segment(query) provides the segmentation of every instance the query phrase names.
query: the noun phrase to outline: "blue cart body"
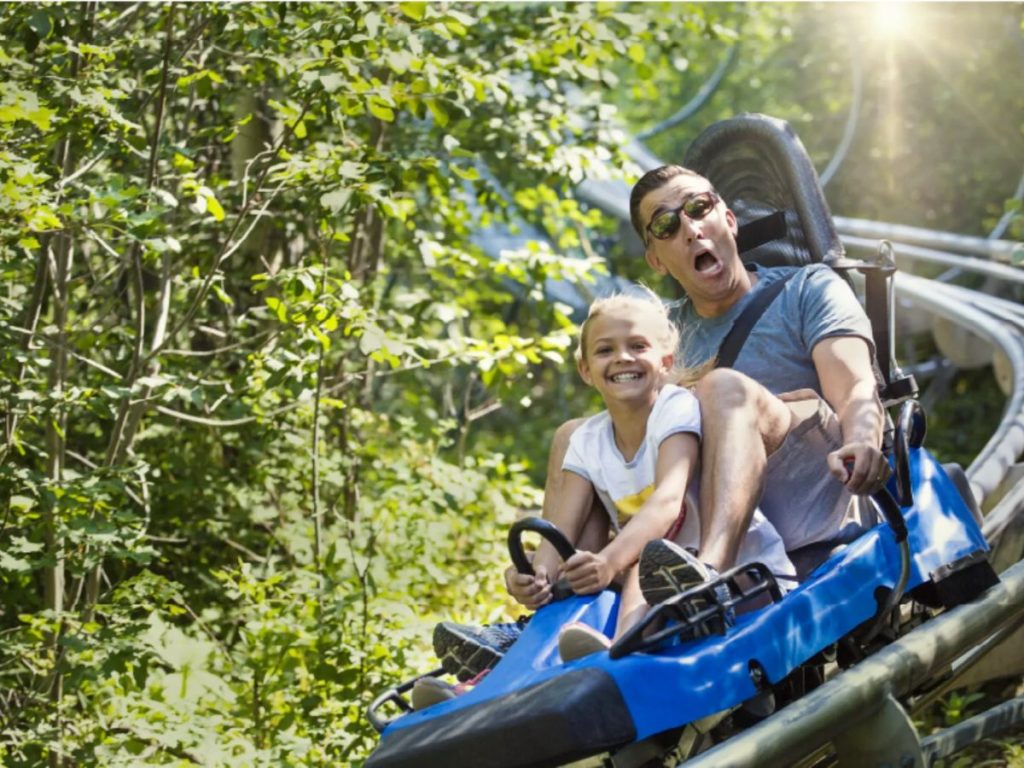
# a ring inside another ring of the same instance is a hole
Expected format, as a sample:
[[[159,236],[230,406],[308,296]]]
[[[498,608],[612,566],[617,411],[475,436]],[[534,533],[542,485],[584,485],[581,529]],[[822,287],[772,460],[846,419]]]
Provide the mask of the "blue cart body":
[[[381,745],[366,765],[370,768],[442,765],[506,768],[559,764],[626,745],[742,704],[759,693],[750,670],[756,667],[769,684],[778,683],[795,669],[878,614],[880,597],[896,587],[900,574],[900,548],[889,525],[881,522],[828,558],[805,581],[779,601],[739,617],[726,634],[686,641],[668,641],[655,651],[631,653],[616,659],[602,652],[562,664],[557,651],[558,630],[568,621],[582,621],[612,636],[616,621],[618,594],[609,590],[593,596],[574,596],[541,608],[502,660],[479,684],[462,696],[396,718],[383,730]],[[913,504],[904,509],[912,560],[907,591],[936,580],[952,565],[980,557],[988,548],[977,522],[939,463],[924,448],[911,448],[909,461]]]

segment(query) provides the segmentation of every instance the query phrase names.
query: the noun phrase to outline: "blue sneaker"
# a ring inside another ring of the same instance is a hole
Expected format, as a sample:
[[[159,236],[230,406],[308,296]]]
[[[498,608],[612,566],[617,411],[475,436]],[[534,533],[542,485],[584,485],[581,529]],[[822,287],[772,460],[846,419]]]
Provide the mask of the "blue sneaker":
[[[639,561],[639,580],[642,593],[647,603],[654,606],[698,585],[718,579],[718,573],[714,568],[703,563],[687,550],[672,542],[662,538],[646,543]],[[697,636],[703,636],[709,631],[722,632],[734,623],[733,614],[731,608],[724,616],[724,627],[717,620],[711,623],[716,626],[697,628]],[[728,601],[730,597],[728,586],[723,583],[715,586],[715,594],[720,604]],[[693,605],[685,606],[688,615],[692,615],[708,606],[705,600],[697,599]]]
[[[466,681],[495,666],[521,634],[530,617],[522,616],[515,622],[491,624],[479,627],[443,621],[436,626],[433,633],[433,644],[435,652],[445,671],[461,681]]]

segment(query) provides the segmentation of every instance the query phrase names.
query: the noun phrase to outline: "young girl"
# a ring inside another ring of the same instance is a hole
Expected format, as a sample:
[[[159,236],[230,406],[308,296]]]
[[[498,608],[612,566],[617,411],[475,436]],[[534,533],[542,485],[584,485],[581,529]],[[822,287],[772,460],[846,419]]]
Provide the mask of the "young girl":
[[[520,602],[534,609],[550,600],[550,586],[560,573],[578,595],[599,592],[621,576],[621,598],[615,635],[612,640],[581,622],[565,626],[560,634],[559,649],[564,662],[605,648],[641,619],[651,603],[675,593],[683,585],[707,580],[712,574],[682,547],[695,548],[699,542],[699,523],[696,509],[700,430],[699,404],[688,390],[670,382],[688,377],[673,366],[679,334],[661,301],[654,295],[617,295],[595,301],[581,329],[576,361],[581,378],[599,391],[607,410],[586,420],[573,432],[562,468],[565,503],[551,514],[551,520],[577,547],[591,546],[596,551],[580,551],[563,564],[552,546],[543,541],[533,560],[535,576],[509,575],[509,591]],[[737,563],[760,561],[780,577],[794,573],[779,535],[757,510],[739,552]],[[637,563],[646,545],[664,538],[648,551],[655,565],[645,562],[645,588],[642,594]],[[668,564],[674,574],[658,574],[657,561]],[[594,511],[595,495],[603,508]]]
[[[680,335],[662,303],[652,292],[645,295],[617,295],[595,301],[581,329],[576,361],[581,378],[599,391],[607,410],[584,421],[573,433],[562,467],[563,503],[549,518],[580,551],[563,563],[553,547],[544,540],[533,557],[534,576],[527,576],[510,569],[505,580],[514,599],[533,610],[550,601],[552,584],[561,574],[577,594],[596,594],[618,579],[622,585],[615,640],[641,619],[649,606],[715,575],[683,547],[696,548],[699,542],[699,519],[696,506],[700,429],[699,404],[689,390],[669,382],[695,378],[693,372],[678,372],[673,364]],[[737,556],[737,563],[763,562],[787,587],[794,571],[778,533],[757,510]],[[583,623],[570,623],[560,631],[559,652],[564,662],[610,647],[614,640]],[[424,677],[411,690],[415,710],[460,694],[476,680],[453,686],[435,677]],[[442,622],[442,645],[463,643],[489,666],[500,659],[502,651],[460,633],[469,627]],[[444,661],[445,654],[435,629],[435,649]],[[644,571],[642,588],[638,563],[642,551]],[[595,511],[594,496],[602,503]]]

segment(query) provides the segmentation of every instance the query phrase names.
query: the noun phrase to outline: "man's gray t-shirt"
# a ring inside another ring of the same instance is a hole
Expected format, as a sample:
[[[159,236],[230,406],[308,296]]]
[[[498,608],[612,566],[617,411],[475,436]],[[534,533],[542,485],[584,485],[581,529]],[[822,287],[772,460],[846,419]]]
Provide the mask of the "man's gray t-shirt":
[[[864,339],[874,352],[870,323],[853,290],[828,265],[817,264],[803,267],[772,267],[748,266],[759,278],[752,290],[724,314],[713,319],[698,316],[689,300],[685,299],[675,308],[675,316],[681,330],[680,350],[684,364],[689,367],[698,366],[716,355],[724,338],[739,315],[757,293],[788,274],[795,273],[754,326],[732,367],[759,382],[775,394],[808,388],[821,395],[821,388],[811,355],[814,346],[823,339],[839,336],[856,336]]]
[[[818,264],[809,266],[768,268],[749,265],[759,278],[753,289],[721,317],[700,318],[686,299],[676,308],[675,317],[681,328],[681,351],[684,364],[693,368],[716,356],[721,344],[737,317],[757,293],[788,274],[792,276],[752,329],[733,366],[776,394],[807,388],[822,394],[812,355],[813,347],[826,337],[853,336],[865,339],[874,354],[870,323],[853,291],[829,266]],[[788,550],[832,537],[843,523],[850,495],[828,473],[825,444],[811,446],[804,437],[800,445],[800,461],[785,461],[780,474],[772,469],[771,458],[760,508],[782,537]],[[806,504],[793,504],[794,493],[805,498]]]

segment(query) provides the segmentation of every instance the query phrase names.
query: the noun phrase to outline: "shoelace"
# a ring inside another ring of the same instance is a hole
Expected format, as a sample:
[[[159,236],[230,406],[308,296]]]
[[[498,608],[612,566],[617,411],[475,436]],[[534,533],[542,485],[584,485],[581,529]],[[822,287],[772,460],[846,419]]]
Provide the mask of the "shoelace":
[[[461,695],[477,685],[490,671],[490,668],[483,670],[473,677],[466,681],[457,684],[452,688],[457,695]]]

